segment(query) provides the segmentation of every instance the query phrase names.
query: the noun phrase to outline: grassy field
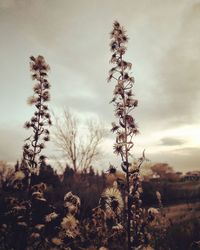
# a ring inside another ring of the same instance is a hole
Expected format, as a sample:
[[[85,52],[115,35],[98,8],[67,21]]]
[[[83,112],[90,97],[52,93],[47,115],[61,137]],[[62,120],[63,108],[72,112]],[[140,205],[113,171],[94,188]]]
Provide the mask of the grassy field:
[[[200,201],[195,203],[179,204],[175,205],[167,206],[163,208],[163,216],[157,220],[157,226],[152,230],[154,237],[154,241],[153,245],[156,250],[191,250],[200,249]]]
[[[200,202],[195,203],[181,204],[176,205],[168,206],[164,208],[164,212],[166,216],[167,219],[171,220],[172,223],[176,223],[189,220],[192,219],[199,219],[200,221]]]

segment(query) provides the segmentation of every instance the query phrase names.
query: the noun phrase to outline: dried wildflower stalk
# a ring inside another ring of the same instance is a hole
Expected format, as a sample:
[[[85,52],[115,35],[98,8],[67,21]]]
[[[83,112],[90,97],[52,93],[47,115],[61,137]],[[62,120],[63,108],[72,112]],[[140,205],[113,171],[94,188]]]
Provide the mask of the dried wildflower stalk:
[[[132,89],[134,83],[134,79],[129,73],[133,64],[124,60],[124,55],[126,51],[126,44],[129,38],[126,36],[126,32],[122,26],[116,21],[113,25],[113,29],[111,33],[111,39],[110,48],[113,53],[110,62],[115,65],[109,72],[108,83],[113,79],[116,83],[114,90],[112,102],[115,108],[115,115],[118,119],[117,123],[113,122],[111,131],[116,133],[116,142],[114,145],[114,153],[121,156],[122,162],[121,166],[126,175],[126,188],[127,204],[126,208],[127,220],[127,241],[128,249],[131,249],[132,244],[131,241],[131,231],[133,228],[133,219],[134,211],[132,211],[132,207],[135,196],[135,194],[138,194],[138,182],[139,170],[142,163],[144,159],[144,155],[139,161],[137,166],[133,169],[130,164],[129,159],[131,154],[131,150],[134,144],[132,140],[134,136],[138,134],[138,129],[134,119],[132,115],[132,112],[138,104],[138,101],[134,97]]]
[[[32,79],[36,81],[36,82],[33,88],[34,92],[33,96],[28,99],[28,104],[35,106],[36,110],[30,121],[27,121],[24,126],[25,128],[29,129],[31,128],[33,133],[30,137],[25,140],[26,142],[23,148],[23,160],[27,163],[29,168],[36,168],[38,164],[39,157],[40,151],[44,148],[45,144],[44,143],[49,140],[49,130],[45,127],[51,125],[51,120],[47,105],[45,103],[49,101],[50,97],[49,91],[50,85],[47,79],[48,75],[47,74],[50,69],[43,56],[39,56],[35,58],[35,57],[31,56],[30,69],[32,73]]]
[[[105,189],[101,196],[99,201],[99,205],[92,210],[92,219],[86,222],[85,231],[86,231],[85,236],[86,239],[91,240],[92,245],[95,245],[95,249],[99,249],[103,246],[109,249],[115,249],[115,246],[119,245],[121,240],[123,241],[125,233],[124,227],[121,222],[122,222],[122,213],[124,205],[121,193],[117,187],[111,187]]]

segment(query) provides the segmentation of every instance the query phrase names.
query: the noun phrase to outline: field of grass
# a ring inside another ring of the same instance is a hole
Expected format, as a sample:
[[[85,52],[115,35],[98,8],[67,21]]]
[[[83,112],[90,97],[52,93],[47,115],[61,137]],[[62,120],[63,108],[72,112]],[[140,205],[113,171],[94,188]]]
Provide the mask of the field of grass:
[[[199,219],[200,221],[200,202],[195,202],[197,203],[179,204],[165,207],[164,210],[167,220],[168,219],[173,223],[179,223],[177,222],[187,221],[191,219]]]
[[[187,250],[200,249],[200,208],[200,201],[195,203],[187,203],[168,206],[163,208],[163,217],[158,221],[158,225],[156,228],[152,229],[154,237],[154,243],[153,245],[156,250]]]

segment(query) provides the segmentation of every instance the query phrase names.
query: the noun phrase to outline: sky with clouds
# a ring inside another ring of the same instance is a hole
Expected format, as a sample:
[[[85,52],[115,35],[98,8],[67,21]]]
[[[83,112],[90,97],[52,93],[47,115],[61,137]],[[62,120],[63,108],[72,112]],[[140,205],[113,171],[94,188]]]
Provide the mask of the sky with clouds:
[[[136,80],[134,89],[139,105],[134,115],[140,128],[140,135],[135,138],[135,145],[134,152],[136,156],[145,148],[147,157],[153,162],[167,162],[177,170],[182,171],[196,170],[200,168],[200,119],[199,115],[200,101],[200,32],[200,1],[194,0],[170,0],[166,1],[154,0],[126,0],[122,1],[114,0],[56,0],[0,0],[0,39],[1,43],[0,50],[1,59],[0,64],[1,71],[0,90],[0,159],[10,162],[13,162],[21,157],[21,150],[26,133],[23,128],[23,123],[31,116],[33,111],[26,103],[27,98],[32,92],[32,83],[29,70],[29,56],[41,54],[45,57],[51,68],[49,79],[51,83],[51,107],[59,117],[64,106],[70,109],[80,118],[100,118],[108,129],[113,119],[113,106],[108,104],[112,97],[113,85],[106,82],[110,66],[109,35],[113,21],[117,20],[126,28],[129,39],[126,57],[133,65],[132,73]],[[108,135],[101,144],[104,151],[104,168],[110,162],[120,162],[112,153],[113,136]],[[52,142],[46,152],[51,157],[57,152]]]

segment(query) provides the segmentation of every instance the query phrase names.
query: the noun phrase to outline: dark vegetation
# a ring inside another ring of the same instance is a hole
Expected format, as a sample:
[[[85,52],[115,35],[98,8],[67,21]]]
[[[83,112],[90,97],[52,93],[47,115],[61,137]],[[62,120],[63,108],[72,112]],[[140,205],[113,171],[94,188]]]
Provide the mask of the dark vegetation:
[[[58,175],[54,169],[44,161],[41,165],[39,175],[32,175],[32,184],[35,185],[41,183],[47,184],[47,188],[44,194],[44,196],[48,202],[49,206],[46,212],[52,211],[51,206],[56,209],[56,213],[63,213],[63,199],[66,193],[71,192],[76,195],[81,199],[81,208],[78,217],[80,221],[91,217],[93,208],[98,206],[99,202],[99,198],[104,190],[109,185],[108,181],[110,174],[106,173],[99,174],[91,167],[88,171],[76,172],[67,165],[63,174]],[[158,202],[155,194],[158,190],[161,194],[164,207],[179,204],[186,204],[185,215],[186,216],[192,212],[187,208],[187,204],[200,201],[200,182],[183,182],[181,178],[179,181],[171,181],[159,178],[155,180],[143,181],[142,185],[143,189],[142,198],[144,206],[158,207]],[[160,229],[152,229],[151,233],[154,238],[152,245],[157,249],[198,249],[195,243],[199,239],[200,225],[194,214],[189,219],[183,220],[174,219],[172,223],[167,227],[166,231],[161,233]],[[2,224],[11,224],[15,222],[12,214],[5,216],[7,212],[7,200],[11,196],[23,201],[27,194],[26,190],[16,188],[17,180],[14,184],[11,177],[1,182],[0,215],[0,220]],[[20,241],[20,245],[18,248],[14,248],[15,241],[15,237],[24,237],[23,231],[21,231],[21,235],[18,231],[22,227],[14,227],[13,232],[9,237],[10,244],[7,246],[0,245],[2,249],[21,249],[23,240]],[[42,217],[44,212],[43,209],[37,209],[35,220],[39,222]],[[1,245],[5,239],[1,237]],[[198,213],[200,214],[200,208]]]

